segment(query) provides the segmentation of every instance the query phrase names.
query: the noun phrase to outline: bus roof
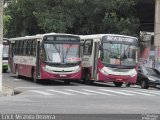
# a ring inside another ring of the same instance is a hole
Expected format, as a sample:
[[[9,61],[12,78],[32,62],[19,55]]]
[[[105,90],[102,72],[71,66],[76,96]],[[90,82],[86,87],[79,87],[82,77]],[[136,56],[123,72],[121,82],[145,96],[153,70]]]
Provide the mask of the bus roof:
[[[60,33],[46,33],[44,34],[39,34],[31,36],[18,37],[14,38],[10,38],[9,41],[21,40],[32,39],[36,39],[40,38],[41,40],[44,36],[55,35],[61,35],[68,36],[66,35],[78,37],[80,36],[72,34]]]
[[[7,41],[9,39],[7,38],[3,38],[3,41]]]
[[[138,40],[136,37],[124,35],[116,34],[94,34],[92,35],[80,35],[80,38],[83,39],[89,39],[102,38],[104,36],[115,36],[124,37],[128,37],[133,38]]]

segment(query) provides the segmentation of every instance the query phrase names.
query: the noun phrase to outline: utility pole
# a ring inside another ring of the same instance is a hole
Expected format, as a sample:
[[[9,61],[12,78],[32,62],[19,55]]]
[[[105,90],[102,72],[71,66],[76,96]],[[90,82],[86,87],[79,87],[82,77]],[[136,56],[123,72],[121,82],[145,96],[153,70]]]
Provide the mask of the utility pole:
[[[155,35],[154,36],[154,40],[155,42],[154,43],[156,47],[155,63],[155,67],[158,69],[160,69],[160,33],[159,35],[160,31],[160,0],[155,0],[155,25],[154,29],[155,27],[154,31]]]
[[[3,10],[4,0],[0,0],[0,91],[2,91],[2,59],[3,45]]]

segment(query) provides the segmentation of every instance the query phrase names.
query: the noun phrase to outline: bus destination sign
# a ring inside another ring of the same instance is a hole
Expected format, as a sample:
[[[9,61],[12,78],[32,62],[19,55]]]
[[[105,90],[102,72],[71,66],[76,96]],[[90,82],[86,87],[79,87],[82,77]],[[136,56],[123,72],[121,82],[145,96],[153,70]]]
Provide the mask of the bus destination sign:
[[[135,40],[132,38],[128,37],[114,36],[105,36],[103,40],[106,40],[103,42],[108,41],[110,41],[115,42],[113,41],[118,42],[126,42],[131,43]]]
[[[52,41],[78,41],[79,40],[78,37],[66,36],[48,36],[47,35],[46,40],[50,41],[54,40]]]

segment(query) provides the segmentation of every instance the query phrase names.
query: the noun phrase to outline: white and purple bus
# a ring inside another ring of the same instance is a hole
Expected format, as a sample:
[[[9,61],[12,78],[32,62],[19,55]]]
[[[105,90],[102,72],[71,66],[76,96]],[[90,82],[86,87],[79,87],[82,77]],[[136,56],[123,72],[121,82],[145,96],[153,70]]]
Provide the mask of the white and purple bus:
[[[126,83],[135,84],[137,79],[138,60],[139,52],[139,43],[137,38],[129,36],[113,34],[98,34],[96,35],[86,35],[80,36],[81,38],[81,43],[83,46],[82,62],[82,66],[83,72],[82,71],[83,76],[85,76],[83,79],[86,84],[90,84],[94,82],[94,81],[103,82],[113,82],[117,87],[121,87],[124,82]]]
[[[52,80],[62,80],[66,83],[69,83],[71,79],[72,80],[81,80],[81,62],[80,41],[80,37],[75,35],[70,34],[56,33],[49,33],[45,34],[42,34],[33,36],[29,36],[14,38],[9,39],[10,46],[9,49],[9,65],[12,73],[16,74],[18,76],[16,77],[24,76],[32,78],[34,82],[38,82],[38,80],[43,80],[47,79]]]

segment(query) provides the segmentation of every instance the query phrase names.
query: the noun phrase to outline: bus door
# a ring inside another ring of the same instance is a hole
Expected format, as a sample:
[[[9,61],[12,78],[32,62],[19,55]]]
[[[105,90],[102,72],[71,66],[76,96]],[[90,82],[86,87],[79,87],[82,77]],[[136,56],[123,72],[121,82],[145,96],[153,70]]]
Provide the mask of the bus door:
[[[40,41],[37,41],[36,54],[36,78],[40,78]]]
[[[92,64],[93,67],[92,68],[92,74],[91,78],[94,80],[97,80],[97,68],[98,62],[99,48],[99,44],[100,44],[97,40],[95,43],[94,41],[93,48],[93,54],[92,59],[93,57],[92,61],[93,59]]]
[[[87,39],[85,40],[83,46],[84,44],[83,48],[84,46],[83,51],[82,62],[82,66],[86,68],[88,68],[92,66],[91,61],[92,51],[93,43],[93,39]]]
[[[14,58],[14,53],[15,49],[14,51],[15,43],[10,43],[9,46],[9,58],[8,59],[10,70],[13,74],[15,71]]]

